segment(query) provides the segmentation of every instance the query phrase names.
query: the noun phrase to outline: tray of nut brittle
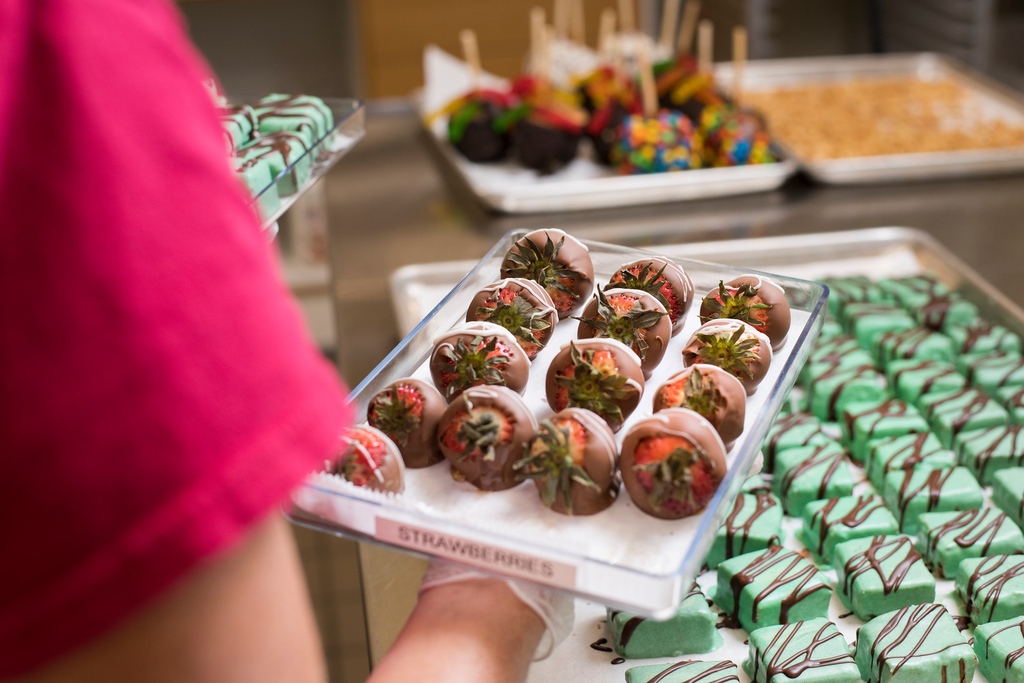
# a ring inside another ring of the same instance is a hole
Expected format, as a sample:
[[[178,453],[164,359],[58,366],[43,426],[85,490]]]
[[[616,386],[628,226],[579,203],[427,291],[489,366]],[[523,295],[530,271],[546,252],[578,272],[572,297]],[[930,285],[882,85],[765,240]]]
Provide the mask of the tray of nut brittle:
[[[717,435],[695,445],[696,451],[723,453],[717,486],[701,488],[698,507],[706,503],[704,510],[672,520],[646,513],[628,492],[629,481],[618,487],[620,474],[612,473],[619,495],[603,502],[595,514],[562,514],[544,505],[541,489],[529,480],[501,490],[481,490],[477,471],[461,467],[465,453],[449,460],[461,475],[457,481],[448,462],[405,468],[403,492],[383,493],[356,486],[330,470],[316,474],[294,495],[293,519],[317,528],[418,553],[462,561],[486,571],[564,588],[583,596],[648,614],[666,614],[686,592],[696,575],[713,534],[758,456],[759,444],[792,385],[823,319],[827,291],[820,284],[787,277],[776,278],[744,269],[680,259],[675,261],[692,283],[691,292],[676,299],[698,300],[679,312],[677,334],[651,333],[645,364],[661,344],[662,362],[632,371],[629,359],[612,353],[624,379],[618,388],[636,389],[632,406],[620,410],[617,433],[609,435],[614,458],[637,426],[652,417],[655,389],[684,369],[684,353],[696,337],[702,296],[745,274],[757,282],[770,279],[784,290],[784,301],[771,306],[781,309],[788,303],[790,322],[786,340],[736,336],[745,343],[742,357],[757,357],[759,383],[749,385],[743,414],[724,443]],[[443,344],[438,340],[464,321],[471,301],[483,289],[501,278],[503,260],[523,234],[513,233],[500,240],[353,392],[351,399],[363,415],[370,401],[395,380],[412,377],[428,384],[433,382],[431,358]],[[576,344],[590,349],[576,337],[581,323],[570,317],[552,326],[549,338],[522,377],[522,400],[535,420],[550,418],[559,399],[547,386],[554,367],[562,369]],[[593,282],[602,287],[626,263],[658,257],[656,253],[587,241],[580,247],[593,265]],[[721,384],[722,391],[734,391],[724,386],[735,379],[729,375]],[[586,356],[597,367],[602,356]],[[585,298],[604,313],[589,293]],[[634,354],[622,344],[618,343],[628,357]],[[443,419],[437,433],[447,433]],[[769,362],[767,350],[777,346]]]
[[[978,73],[945,54],[909,54],[840,56],[751,61],[745,68],[744,104],[760,111],[771,124],[772,138],[816,180],[829,184],[872,183],[1022,172],[1024,168],[1024,96]],[[732,64],[719,64],[715,73],[725,88],[732,82]]]

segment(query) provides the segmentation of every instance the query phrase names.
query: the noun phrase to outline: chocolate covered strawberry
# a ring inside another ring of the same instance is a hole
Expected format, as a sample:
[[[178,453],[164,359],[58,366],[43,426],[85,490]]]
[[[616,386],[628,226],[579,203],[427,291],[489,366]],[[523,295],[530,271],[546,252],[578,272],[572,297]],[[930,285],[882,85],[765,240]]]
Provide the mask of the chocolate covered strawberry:
[[[592,292],[594,276],[593,265],[588,249],[578,240],[557,229],[536,230],[518,239],[507,252],[500,269],[501,277],[525,278],[539,283],[549,293],[561,320],[583,304]]]
[[[773,350],[777,350],[784,345],[791,323],[790,309],[784,291],[781,286],[769,279],[753,275],[743,275],[728,282],[720,281],[719,286],[711,291],[702,299],[700,311],[701,322],[719,318],[727,318],[736,319],[749,324],[768,337],[772,345]]]
[[[524,390],[528,379],[530,361],[511,333],[500,326],[484,322],[474,322],[457,326],[436,340],[429,363],[432,379],[445,398],[450,401],[469,387],[483,385],[506,385],[520,394]]]
[[[436,444],[436,431],[438,422],[447,404],[436,388],[425,382],[411,378],[404,378],[394,382],[370,399],[367,409],[367,422],[385,434],[398,446],[406,466],[413,468],[427,467],[444,459]]]
[[[470,302],[466,317],[466,322],[483,321],[499,325],[512,333],[531,361],[548,341],[558,320],[558,314],[548,292],[536,282],[521,278],[507,278],[481,289]]]
[[[614,478],[617,451],[614,436],[607,424],[593,412],[579,408],[568,408],[541,422],[537,432],[526,445],[525,454],[514,466],[520,479],[533,479],[544,504],[557,512],[572,515],[590,515],[605,509],[612,504],[618,491]]]
[[[398,493],[404,490],[404,465],[398,448],[384,433],[373,427],[363,424],[346,430],[341,437],[342,449],[334,470],[340,476],[354,485],[380,491]]]
[[[693,411],[682,408],[669,408],[636,423],[624,437],[620,462],[623,482],[633,502],[646,514],[665,519],[676,519],[695,514],[705,508],[714,495],[726,472],[725,448],[713,425]]]
[[[768,338],[748,324],[735,319],[716,319],[705,323],[693,333],[683,351],[683,359],[686,366],[703,363],[717,366],[735,376],[744,386],[748,396],[753,394],[757,386],[766,376],[772,360],[772,350]]]
[[[569,407],[578,407],[592,411],[604,419],[613,431],[620,429],[624,421],[637,408],[644,384],[644,375],[638,358],[634,352],[620,342],[608,339],[589,339],[572,342],[562,348],[549,365],[545,386],[548,403],[557,412]]]
[[[524,446],[536,429],[536,421],[520,396],[506,387],[498,386],[480,386],[467,389],[450,404],[441,419],[438,429],[438,442],[441,450],[453,469],[474,486],[484,490],[500,490],[510,488],[518,483],[513,466],[522,455]]]
[[[578,337],[582,339],[594,337],[608,337],[629,346],[640,358],[645,377],[649,377],[663,357],[671,334],[671,324],[664,307],[652,294],[636,290],[612,289],[602,292],[599,288],[594,298],[579,317]]]
[[[657,412],[669,408],[688,408],[699,414],[710,422],[716,429],[726,445],[730,444],[742,434],[744,428],[746,396],[745,389],[738,379],[719,367],[706,364],[695,364],[670,377],[657,390],[653,399],[653,411]]]
[[[627,263],[620,267],[609,281],[609,287],[637,289],[654,295],[666,309],[672,324],[672,335],[677,334],[682,329],[686,313],[693,302],[694,288],[692,280],[678,264],[663,258],[652,257]]]

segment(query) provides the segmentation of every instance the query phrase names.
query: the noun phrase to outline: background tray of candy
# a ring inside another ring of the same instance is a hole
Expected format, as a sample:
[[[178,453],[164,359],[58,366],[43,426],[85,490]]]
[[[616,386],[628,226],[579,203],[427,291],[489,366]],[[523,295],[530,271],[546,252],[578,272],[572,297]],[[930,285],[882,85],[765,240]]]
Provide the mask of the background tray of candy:
[[[1021,172],[1024,168],[1024,99],[1021,94],[990,79],[946,55],[923,53],[755,60],[744,66],[744,102],[766,117],[772,137],[813,179],[826,184],[874,183]],[[716,76],[726,92],[733,82],[733,65],[725,63],[716,66]]]
[[[581,143],[578,156],[566,166],[546,176],[512,161],[473,163],[460,154],[448,141],[447,116],[431,116],[471,88],[470,72],[465,63],[435,47],[428,47],[424,54],[425,85],[420,100],[428,139],[435,150],[437,160],[487,208],[497,211],[516,214],[569,211],[660,203],[768,191],[780,187],[799,167],[783,150],[773,146],[777,162],[702,168],[671,172],[653,172],[625,175],[597,162],[587,142]],[[479,83],[483,87],[507,89],[508,82],[482,73]]]
[[[219,109],[233,168],[250,192],[265,229],[271,229],[286,210],[361,139],[365,131],[365,115],[363,102],[354,99],[275,94],[264,97],[240,96]]]
[[[921,231],[905,228],[879,228],[816,235],[813,241],[800,236],[659,246],[667,256],[696,258],[775,271],[795,277],[822,279],[837,285],[829,304],[837,311],[844,279],[860,277],[875,281],[930,274],[954,293],[953,297],[976,305],[978,317],[1004,329],[1005,352],[993,347],[977,356],[991,358],[998,369],[998,379],[976,364],[962,364],[966,356],[959,352],[952,366],[963,378],[972,377],[968,386],[1006,384],[992,393],[1002,399],[1019,393],[1024,383],[1019,343],[1024,334],[1024,312],[943,247]],[[743,662],[749,655],[749,633],[742,628],[726,628],[724,610],[717,602],[718,571],[708,570],[696,579],[709,601],[711,624],[717,617],[722,643],[710,652],[636,659],[623,659],[613,647],[621,643],[609,627],[606,606],[582,599],[576,601],[576,623],[571,637],[549,659],[533,665],[529,681],[574,680],[621,682],[631,667],[691,660]],[[826,614],[849,644],[856,645],[858,631],[864,624],[839,597],[842,587],[834,567],[818,560],[817,565],[833,589]],[[952,579],[937,576],[934,603],[943,605],[952,617],[968,616],[968,610]],[[393,287],[416,298],[438,286],[439,275],[427,276],[412,269],[397,273]],[[815,557],[801,539],[802,519],[786,514],[781,523],[782,546],[808,558]],[[845,458],[854,480],[853,495],[882,494],[867,477],[864,466]],[[979,468],[974,457],[943,448],[937,456],[966,467],[975,479]],[[1011,583],[1001,586],[1000,606],[1014,605],[1022,587]],[[805,375],[794,391],[787,410],[800,410],[809,378]],[[810,357],[826,352],[830,332],[836,332],[835,323],[829,320]],[[976,624],[963,618],[954,620],[966,643],[973,643]],[[770,477],[758,476],[749,480],[748,489],[766,485],[774,497],[777,491]],[[984,485],[981,506],[1001,512],[992,499],[992,486]],[[1021,422],[1020,409],[1011,402],[1005,403],[1012,424]],[[824,432],[831,438],[842,439],[840,425],[826,422]],[[446,271],[450,283],[454,273],[465,272],[468,262],[453,263]],[[1020,489],[1007,514],[1018,522]],[[1006,470],[1005,476],[1014,476],[1024,485],[1024,469]],[[1018,450],[1008,464],[1024,465],[1024,452]],[[943,680],[923,673],[913,680]],[[738,680],[744,683],[752,679],[741,669]],[[974,683],[986,681],[979,669],[974,675]],[[990,477],[997,466],[995,462],[986,469]],[[999,583],[986,582],[986,592]],[[648,681],[647,677],[636,676],[631,681]],[[869,452],[868,463],[879,462]],[[947,680],[960,680],[954,672]],[[643,638],[639,628],[634,638]],[[687,642],[684,634],[677,642]]]
[[[470,561],[484,552],[489,561],[475,563],[483,569],[564,587],[580,595],[649,614],[669,612],[691,585],[716,528],[758,455],[758,446],[794,381],[824,314],[825,291],[819,284],[781,277],[793,316],[788,339],[774,356],[767,376],[747,400],[744,430],[727,455],[728,473],[705,512],[678,520],[659,520],[640,511],[623,491],[611,507],[591,516],[566,516],[542,506],[536,488],[530,481],[505,491],[483,493],[466,483],[455,483],[445,462],[422,469],[407,469],[405,492],[398,496],[387,496],[355,487],[333,474],[315,474],[294,497],[293,518],[321,529],[430,554]],[[358,412],[365,412],[369,399],[395,379],[412,376],[431,381],[426,362],[436,337],[464,319],[469,301],[476,292],[499,278],[499,264],[520,232],[507,235],[448,293],[354,392],[352,398]],[[647,382],[639,406],[618,434],[618,442],[636,420],[650,415],[653,390],[682,367],[681,351],[698,324],[699,301],[688,312],[683,330],[670,341],[665,357]],[[569,318],[556,326],[551,340],[534,361],[524,397],[539,418],[552,414],[543,397],[545,371],[552,357],[575,336],[577,322]],[[624,263],[651,253],[588,241],[597,284],[603,284]],[[679,259],[700,296],[725,281],[748,271]],[[513,566],[491,562],[495,556],[515,562]],[[457,549],[471,548],[475,557]]]

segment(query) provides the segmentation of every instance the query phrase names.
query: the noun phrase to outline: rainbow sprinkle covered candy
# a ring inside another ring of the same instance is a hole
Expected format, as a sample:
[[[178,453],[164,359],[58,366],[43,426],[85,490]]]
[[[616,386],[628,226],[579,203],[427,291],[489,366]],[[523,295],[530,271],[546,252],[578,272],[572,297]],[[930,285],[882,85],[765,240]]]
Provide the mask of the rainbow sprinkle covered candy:
[[[655,118],[648,118],[638,115],[632,115],[626,118],[619,130],[619,141],[612,153],[613,162],[622,174],[640,174],[694,169],[702,167],[702,140],[689,120],[679,113],[662,110]]]
[[[702,112],[700,126],[704,133],[704,160],[706,165],[716,167],[771,163],[777,161],[770,149],[770,139],[761,122],[755,117],[726,106],[708,106]]]

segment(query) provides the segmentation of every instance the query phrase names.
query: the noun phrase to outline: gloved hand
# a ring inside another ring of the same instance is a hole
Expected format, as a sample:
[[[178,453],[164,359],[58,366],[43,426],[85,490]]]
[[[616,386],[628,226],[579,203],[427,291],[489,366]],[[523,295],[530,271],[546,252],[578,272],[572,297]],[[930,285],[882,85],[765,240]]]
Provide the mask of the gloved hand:
[[[542,587],[509,579],[502,579],[520,600],[537,614],[545,625],[545,632],[534,654],[534,662],[547,658],[557,645],[566,639],[571,632],[574,624],[574,601],[573,597],[556,589]],[[457,582],[495,578],[464,566],[435,558],[431,560],[423,579],[419,590],[420,594],[432,588]]]

